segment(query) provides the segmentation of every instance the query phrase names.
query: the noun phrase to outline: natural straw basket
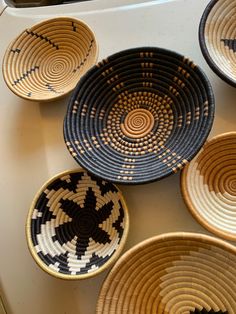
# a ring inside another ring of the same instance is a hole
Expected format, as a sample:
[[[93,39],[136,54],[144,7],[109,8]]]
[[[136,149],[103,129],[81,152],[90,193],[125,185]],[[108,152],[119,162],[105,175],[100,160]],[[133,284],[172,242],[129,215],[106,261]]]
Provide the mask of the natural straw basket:
[[[193,216],[205,227],[212,232],[227,239],[236,241],[236,131],[219,135],[215,137],[205,144],[202,150],[197,156],[183,171],[181,179],[182,192],[185,201]]]
[[[97,314],[153,314],[162,314],[221,313],[236,314],[236,248],[228,243],[206,235],[187,233],[171,233],[151,238],[137,245],[125,253],[114,266],[103,284],[97,304]]]
[[[38,101],[49,101],[63,96],[73,90],[81,76],[93,65],[96,63],[98,51],[97,43],[93,31],[83,22],[74,18],[64,17],[59,17],[44,21],[30,28],[23,31],[9,46],[5,54],[3,62],[3,72],[4,78],[9,88],[17,95],[26,99]]]
[[[202,52],[209,65],[216,74],[232,86],[236,86],[236,44],[235,21],[236,0],[212,0],[205,9],[200,23],[199,32],[199,39]]]
[[[31,206],[27,219],[26,232],[29,249],[33,257],[40,267],[48,273],[54,276],[64,279],[82,279],[94,276],[110,266],[118,257],[126,241],[129,227],[129,220],[127,208],[124,200],[120,191],[112,184],[98,179],[81,170],[75,171],[67,171],[56,176],[47,182],[39,191],[35,197]]]
[[[64,136],[66,144],[71,154],[80,165],[95,175],[114,182],[130,184],[149,182],[160,179],[178,171],[196,154],[205,141],[212,126],[214,114],[214,99],[210,83],[200,68],[188,59],[174,52],[163,49],[151,47],[142,47],[119,52],[100,62],[89,71],[85,75],[78,84],[70,101],[64,123]]]

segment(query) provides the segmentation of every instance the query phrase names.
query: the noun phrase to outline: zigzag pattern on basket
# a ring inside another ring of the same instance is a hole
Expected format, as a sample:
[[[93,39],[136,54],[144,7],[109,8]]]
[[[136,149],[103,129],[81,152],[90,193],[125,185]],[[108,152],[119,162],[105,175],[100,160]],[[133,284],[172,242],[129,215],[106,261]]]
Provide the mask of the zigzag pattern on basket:
[[[111,256],[115,253],[118,247],[124,231],[124,212],[119,193],[115,186],[110,183],[99,180],[89,175],[85,172],[77,172],[58,178],[48,185],[44,191],[39,196],[32,214],[31,225],[31,235],[34,248],[42,262],[54,271],[64,274],[70,275],[77,275],[86,274],[95,271],[109,260]]]

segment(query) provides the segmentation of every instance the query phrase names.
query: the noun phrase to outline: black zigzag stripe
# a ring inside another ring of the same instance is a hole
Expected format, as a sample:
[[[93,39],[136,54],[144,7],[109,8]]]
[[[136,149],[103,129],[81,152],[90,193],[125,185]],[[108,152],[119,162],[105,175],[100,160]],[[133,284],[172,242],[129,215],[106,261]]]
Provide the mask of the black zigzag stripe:
[[[32,36],[36,36],[36,38],[41,38],[39,39],[44,40],[54,47],[58,50],[59,48],[59,46],[51,41],[48,37],[44,36],[32,31],[26,30],[26,32],[27,34]]]
[[[236,52],[236,39],[221,39],[222,42],[224,42],[224,45],[227,46],[227,47],[235,52]]]
[[[52,87],[53,86],[48,83],[47,83],[44,85],[48,88],[47,89],[53,92],[58,94],[60,92],[58,92]]]
[[[91,40],[91,42],[87,53],[83,61],[78,65],[76,69],[73,70],[74,74],[78,69],[79,71],[80,67],[84,65],[87,60],[88,57],[92,48],[94,40]]]
[[[207,310],[203,308],[202,310],[195,309],[195,311],[191,311],[190,314],[228,314],[228,311],[223,311],[219,310],[221,311],[216,311],[212,310],[208,311]]]
[[[34,66],[36,67],[32,68],[25,73],[23,73],[23,75],[19,78],[13,81],[15,82],[11,85],[13,86],[17,85],[19,83],[23,80],[25,79],[33,73],[38,69],[39,69],[39,66]]]
[[[14,49],[11,49],[11,52],[16,53],[20,53],[21,50],[18,48]]]

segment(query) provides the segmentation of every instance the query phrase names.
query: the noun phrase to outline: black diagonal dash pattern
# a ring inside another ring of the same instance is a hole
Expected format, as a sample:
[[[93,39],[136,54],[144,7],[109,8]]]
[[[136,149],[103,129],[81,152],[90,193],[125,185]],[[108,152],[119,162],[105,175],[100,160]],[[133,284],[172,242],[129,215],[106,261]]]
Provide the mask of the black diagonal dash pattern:
[[[17,85],[19,83],[23,80],[30,76],[31,75],[39,69],[39,66],[36,66],[34,67],[29,70],[28,70],[24,73],[18,78],[15,81],[14,79],[14,83],[11,85],[13,86]]]
[[[224,45],[234,52],[236,52],[236,39],[221,39],[221,40],[224,44]]]
[[[57,49],[58,50],[59,48],[60,47],[51,40],[51,39],[46,36],[44,36],[40,34],[39,34],[36,32],[34,32],[30,30],[26,30],[26,32],[28,35],[35,36],[35,37],[45,41],[51,45],[52,47]]]

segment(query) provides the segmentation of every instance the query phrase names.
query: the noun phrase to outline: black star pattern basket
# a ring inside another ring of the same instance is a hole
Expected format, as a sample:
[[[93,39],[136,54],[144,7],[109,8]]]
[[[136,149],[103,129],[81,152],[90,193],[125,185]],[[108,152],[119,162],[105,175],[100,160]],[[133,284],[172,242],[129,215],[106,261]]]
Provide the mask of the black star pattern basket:
[[[178,171],[194,157],[205,141],[211,129],[214,116],[214,99],[212,89],[208,80],[200,68],[188,59],[172,51],[151,47],[144,47],[131,49],[117,53],[100,62],[85,74],[77,86],[70,101],[64,123],[64,136],[67,147],[71,154],[82,167],[97,176],[114,182],[126,184],[135,184],[155,181]]]
[[[80,78],[90,67],[96,63],[98,51],[98,47],[95,36],[91,29],[83,21],[68,17],[59,17],[43,21],[22,32],[9,46],[5,54],[3,62],[3,75],[6,83],[11,90],[17,95],[26,99],[38,101],[50,101],[61,97],[73,90]]]
[[[216,238],[204,235],[191,233],[171,233],[157,236],[149,239],[140,243],[126,252],[118,261],[112,269],[105,280],[101,289],[97,304],[97,314],[113,314],[136,313],[149,314],[153,313],[164,314],[219,313],[236,314],[236,291],[235,287],[236,279],[236,247]]]
[[[199,29],[199,40],[201,49],[204,56],[209,65],[216,74],[229,84],[235,87],[236,85],[236,45],[235,20],[236,0],[212,0],[206,8],[202,16]]]
[[[118,188],[112,184],[96,178],[88,174],[86,171],[80,170],[76,171],[68,171],[58,175],[53,178],[44,185],[37,194],[31,206],[27,220],[26,231],[28,244],[31,254],[40,267],[48,273],[57,277],[65,279],[82,279],[94,276],[104,270],[115,261],[121,252],[127,237],[129,226],[129,220],[127,208],[124,200]]]

